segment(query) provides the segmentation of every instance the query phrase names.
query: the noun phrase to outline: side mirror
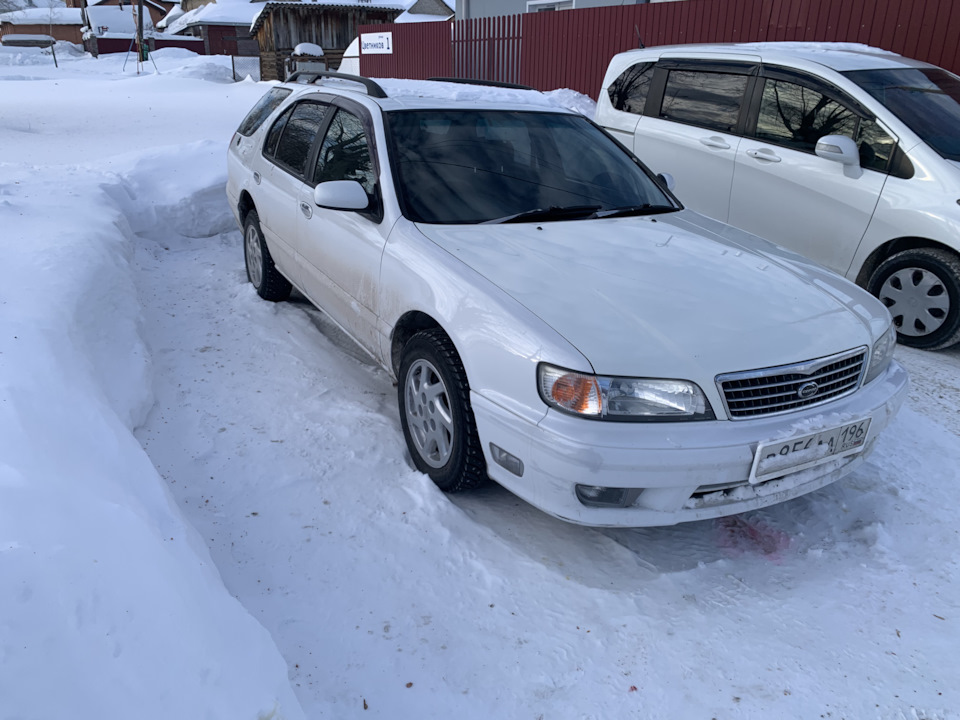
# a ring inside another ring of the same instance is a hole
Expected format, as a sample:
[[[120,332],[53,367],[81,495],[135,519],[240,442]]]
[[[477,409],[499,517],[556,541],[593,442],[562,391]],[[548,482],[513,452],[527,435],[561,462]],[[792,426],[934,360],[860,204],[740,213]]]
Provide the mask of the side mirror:
[[[319,183],[314,190],[314,201],[317,206],[337,210],[366,210],[369,206],[369,199],[365,191],[359,182],[351,180],[342,180],[340,181],[331,181]]]
[[[855,142],[850,137],[836,135],[822,137],[816,144],[815,152],[817,156],[840,163],[846,166],[859,167],[860,163],[859,151]]]
[[[668,190],[672,192],[676,186],[675,180],[672,174],[666,173],[659,173],[657,176],[658,179],[664,187]]]

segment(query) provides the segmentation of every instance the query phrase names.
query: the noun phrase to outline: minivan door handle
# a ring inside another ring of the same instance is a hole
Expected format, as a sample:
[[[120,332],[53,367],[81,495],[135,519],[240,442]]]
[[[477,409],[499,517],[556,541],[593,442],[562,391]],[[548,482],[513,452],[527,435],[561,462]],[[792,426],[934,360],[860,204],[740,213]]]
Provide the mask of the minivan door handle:
[[[746,151],[746,154],[751,157],[760,160],[770,162],[780,162],[782,159],[771,150],[766,148],[761,149],[751,149]]]
[[[718,149],[728,149],[731,147],[722,137],[716,136],[712,136],[708,137],[703,137],[699,139],[700,143],[708,147]]]

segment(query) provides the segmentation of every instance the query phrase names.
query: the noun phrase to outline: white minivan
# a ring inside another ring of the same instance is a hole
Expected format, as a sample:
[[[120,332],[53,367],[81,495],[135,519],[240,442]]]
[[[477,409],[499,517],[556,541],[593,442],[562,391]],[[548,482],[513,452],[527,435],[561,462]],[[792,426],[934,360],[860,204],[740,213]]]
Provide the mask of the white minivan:
[[[677,196],[691,209],[779,243],[857,282],[882,300],[892,314],[902,344],[937,350],[960,341],[960,78],[941,68],[860,44],[756,43],[652,47],[618,54],[610,61],[597,105],[596,120],[657,173],[673,176]]]

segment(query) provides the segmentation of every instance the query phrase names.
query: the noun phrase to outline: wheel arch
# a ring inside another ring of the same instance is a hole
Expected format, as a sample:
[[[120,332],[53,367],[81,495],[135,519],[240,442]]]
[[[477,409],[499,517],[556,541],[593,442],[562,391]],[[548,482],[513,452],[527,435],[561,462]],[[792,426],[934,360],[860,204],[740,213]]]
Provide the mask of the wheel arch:
[[[389,363],[395,377],[399,377],[399,373],[403,349],[409,339],[422,330],[437,329],[442,331],[453,341],[449,334],[435,318],[424,312],[415,310],[404,313],[398,320],[394,326],[391,336]]]
[[[949,245],[932,239],[908,236],[890,240],[880,245],[872,251],[862,265],[856,277],[856,284],[867,289],[870,280],[877,268],[888,258],[902,251],[917,249],[940,249],[958,255],[957,250]]]
[[[252,197],[246,189],[241,191],[238,203],[238,211],[241,227],[245,224],[247,216],[251,210],[256,210],[256,206]]]

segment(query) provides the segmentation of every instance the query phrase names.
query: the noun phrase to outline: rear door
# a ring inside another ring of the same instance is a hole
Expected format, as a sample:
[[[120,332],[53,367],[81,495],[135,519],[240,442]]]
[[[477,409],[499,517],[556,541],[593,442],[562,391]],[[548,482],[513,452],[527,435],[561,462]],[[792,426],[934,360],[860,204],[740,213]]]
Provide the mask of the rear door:
[[[873,213],[887,177],[886,170],[897,141],[867,111],[842,91],[814,77],[784,69],[765,68],[752,105],[751,119],[737,152],[729,215],[729,223],[792,249],[840,273],[846,273]],[[862,165],[854,168],[815,155],[816,141],[827,135],[845,135],[857,141]]]
[[[298,229],[299,202],[312,149],[329,107],[326,103],[305,100],[292,105],[271,128],[264,145],[264,169],[259,179],[260,189],[257,208],[261,216],[261,226],[275,262],[286,277],[299,286],[300,280],[296,258],[296,244]]]
[[[661,58],[645,106],[644,115],[638,123],[633,152],[656,173],[670,173],[676,180],[675,194],[690,208],[721,221],[727,220],[735,158],[745,117],[744,106],[760,62],[717,60],[694,60]]]

